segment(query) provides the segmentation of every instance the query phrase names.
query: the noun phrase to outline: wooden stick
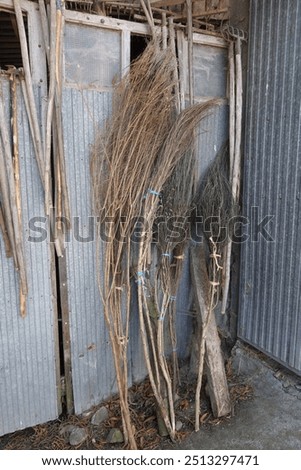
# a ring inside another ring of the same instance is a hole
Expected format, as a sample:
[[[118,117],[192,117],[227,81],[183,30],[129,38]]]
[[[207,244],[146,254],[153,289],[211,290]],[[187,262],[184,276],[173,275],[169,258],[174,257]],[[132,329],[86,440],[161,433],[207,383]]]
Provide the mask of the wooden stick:
[[[22,234],[21,197],[20,179],[19,158],[19,142],[18,133],[17,110],[17,98],[16,79],[16,75],[13,70],[10,76],[11,91],[12,113],[12,121],[13,149],[13,166],[15,183],[16,203],[17,212],[18,218],[18,228],[17,233]],[[26,308],[27,288],[26,271],[24,274],[21,270],[25,270],[25,260],[22,259],[22,262],[19,262],[20,268],[20,288],[19,292],[20,300],[20,313],[23,319],[26,315]],[[23,252],[21,255],[23,259]]]
[[[30,132],[32,137],[32,141],[34,149],[35,154],[36,156],[38,152],[37,145],[36,141],[34,137],[34,126],[32,117],[31,112],[27,90],[26,84],[24,78],[20,80],[21,88],[25,106],[26,111],[27,115]]]
[[[177,113],[179,113],[181,109],[181,101],[180,88],[179,81],[180,83],[179,75],[177,58],[176,53],[175,32],[173,20],[173,18],[169,18],[168,20],[169,28],[169,40],[170,46],[174,54],[174,71],[175,89],[176,105]]]
[[[39,126],[38,115],[35,103],[31,75],[27,41],[22,12],[21,7],[19,0],[13,0],[14,7],[17,23],[20,41],[21,52],[22,56],[22,61],[24,70],[26,87],[27,88],[28,102],[31,116],[32,120],[33,132],[33,140],[35,140],[35,150],[37,151],[36,155],[38,166],[43,188],[45,188],[44,169],[44,159],[42,143],[40,130]]]
[[[44,45],[48,62],[49,64],[50,49],[50,45],[49,28],[47,14],[45,6],[44,0],[39,0],[39,11],[41,20],[42,32],[44,41]]]
[[[234,45],[231,40],[229,47],[229,52],[228,56],[229,64],[229,112],[230,116],[229,131],[229,146],[230,168],[230,176],[229,174],[230,181],[232,181],[233,167],[234,158],[235,140],[235,100],[235,75],[234,52]]]
[[[136,4],[130,3],[107,1],[106,4],[107,5],[119,7],[123,7],[126,9],[133,11],[133,10],[140,11],[141,11],[141,5],[137,3]],[[175,16],[175,13],[172,11],[159,8],[151,6],[151,10],[154,12],[161,14],[165,14],[168,16]],[[183,0],[184,3],[185,0]]]
[[[16,80],[16,76],[13,71],[10,76],[11,92],[11,98],[12,118],[11,122],[12,126],[13,144],[13,165],[15,182],[16,192],[16,203],[19,223],[20,227],[22,223],[21,214],[21,198],[20,181],[19,158],[19,141],[18,134],[17,111],[17,99]]]
[[[0,184],[2,200],[2,206],[3,214],[7,229],[7,231],[11,247],[13,256],[15,269],[19,271],[19,263],[17,255],[17,252],[15,244],[15,237],[13,223],[12,211],[10,203],[8,183],[6,178],[6,174],[5,161],[1,144],[0,146]]]
[[[232,138],[232,158],[230,150],[230,177],[233,199],[237,205],[239,201],[240,183],[241,153],[241,136],[242,114],[242,76],[241,53],[241,40],[239,37],[236,41],[235,54],[236,78],[235,83],[236,83],[235,92],[236,93],[235,100],[235,119],[231,114],[231,103],[234,109],[234,97],[233,95],[234,91],[232,84],[232,91],[230,82],[230,133],[234,133],[235,139]],[[225,313],[227,305],[230,283],[232,241],[230,239],[226,247],[225,268],[222,305],[221,312]],[[234,61],[232,58],[232,66],[230,62],[230,73],[232,67],[232,74],[234,71]],[[233,132],[233,125],[235,125],[235,132]],[[232,159],[232,166],[231,163],[231,157]]]
[[[200,13],[193,13],[191,14],[191,18],[201,18],[211,16],[219,15],[225,13],[226,13],[230,10],[227,8],[222,8],[220,9],[212,10]],[[176,20],[184,20],[189,17],[189,10],[187,13],[187,17],[182,15],[177,15],[173,18]],[[187,0],[186,0],[186,4],[187,2]]]
[[[231,40],[229,47],[229,53],[228,57],[229,63],[229,158],[230,162],[229,175],[229,180],[232,188],[233,174],[233,170],[235,147],[235,120],[236,116],[235,109],[235,75],[234,52],[234,44]],[[229,239],[224,251],[225,257],[223,275],[223,294],[221,308],[221,313],[225,314],[227,306],[228,295],[229,291],[230,279],[231,254],[232,248],[232,244]],[[233,194],[233,188],[232,191]]]
[[[20,281],[21,285],[21,292],[25,297],[27,294],[27,284],[25,264],[22,243],[22,231],[20,226],[17,205],[17,198],[14,174],[13,162],[10,144],[10,139],[8,130],[6,125],[4,109],[2,100],[0,98],[0,127],[4,153],[2,153],[2,149],[1,147],[0,156],[6,169],[7,180],[8,184],[10,202],[9,203],[11,210],[12,221],[13,225],[15,245],[17,264],[19,268]],[[21,315],[24,317],[25,311],[21,309]],[[13,141],[17,137],[13,136]],[[23,302],[21,307],[24,308]],[[1,186],[3,190],[2,184]]]
[[[158,323],[157,342],[158,354],[158,358],[161,371],[163,376],[165,380],[165,384],[167,389],[167,395],[168,399],[171,428],[174,433],[175,431],[175,417],[173,397],[173,388],[168,369],[164,355],[165,351],[164,350],[164,323],[165,313],[168,307],[168,298],[166,298],[164,302],[164,299],[162,305],[162,309]]]
[[[5,221],[3,211],[1,205],[0,206],[0,228],[2,233],[5,249],[6,254],[7,258],[13,257],[12,256],[12,249],[8,234],[8,232]],[[0,192],[1,194],[1,190]]]
[[[242,115],[242,74],[241,51],[241,39],[237,38],[235,46],[235,54],[236,76],[236,129],[235,150],[233,166],[233,173],[232,177],[233,189],[233,195],[234,199],[237,204],[239,200],[240,186],[240,178],[241,156]]]
[[[18,117],[17,112],[17,85],[16,76],[13,71],[10,77],[12,110],[12,132],[13,140],[12,138],[13,146],[13,171],[15,187],[15,197],[18,223],[18,227],[14,227],[17,247],[18,245],[18,238],[20,238],[19,242],[20,246],[18,255],[20,270],[20,313],[23,318],[26,314],[26,310],[27,284],[25,262],[23,250],[22,235],[22,204],[21,199],[20,176],[19,149]],[[7,153],[7,159],[11,156]]]
[[[194,99],[193,80],[193,35],[192,12],[192,1],[190,0],[186,0],[187,10],[187,25],[188,47],[188,74],[189,96],[190,106],[194,105],[193,104]]]
[[[64,31],[64,18],[60,10],[57,10],[57,26],[56,49],[56,84],[55,107],[55,119],[57,132],[58,146],[58,155],[60,167],[61,190],[62,194],[64,215],[67,220],[67,229],[69,229],[71,224],[71,218],[68,194],[68,187],[66,177],[63,134],[62,115],[62,79],[61,75],[62,65],[62,39]]]
[[[135,14],[134,13],[133,18],[139,21],[147,22],[148,24],[148,18],[145,16],[141,14]],[[154,19],[154,25],[162,26],[161,25],[162,23],[161,19],[155,18]]]
[[[164,400],[161,395],[156,384],[154,377],[149,355],[149,350],[147,342],[147,335],[145,325],[143,310],[143,294],[141,286],[138,285],[138,308],[139,314],[140,332],[142,344],[144,352],[144,357],[146,366],[149,376],[150,381],[155,397],[160,408],[160,411],[162,415],[162,418],[172,440],[174,440],[175,434],[170,423]],[[139,263],[138,270],[143,269],[143,265]]]
[[[202,323],[202,332],[201,336],[199,349],[198,368],[197,384],[196,388],[195,399],[195,432],[199,431],[200,417],[200,395],[202,384],[204,364],[206,341],[207,330],[213,311],[214,294],[215,294],[214,288],[212,286],[211,291],[211,296],[209,304],[206,305],[206,312],[205,317]]]
[[[17,254],[15,244],[15,239],[13,223],[12,211],[10,201],[10,192],[7,177],[6,165],[2,148],[1,139],[0,140],[0,190],[2,197],[2,211],[6,229],[10,244],[16,270],[20,269],[19,268]],[[0,100],[0,131],[2,126],[5,122],[6,116],[5,117],[3,98],[3,92],[1,89]]]
[[[177,30],[177,43],[178,53],[179,75],[179,82],[180,104],[180,109],[181,111],[185,109],[185,105],[186,85],[186,65],[184,49],[184,32],[180,30]]]
[[[180,5],[185,3],[185,0],[150,0],[151,7],[153,5],[166,7],[167,6],[171,6]]]
[[[145,3],[144,0],[140,0],[141,4],[142,7],[145,15],[147,19],[149,25],[151,29],[153,39],[155,36],[155,31],[154,20],[150,14],[148,8],[147,8]]]
[[[53,111],[55,93],[56,79],[56,5],[55,0],[50,0],[50,42],[49,65],[49,83],[48,102],[46,122],[45,154],[45,212],[48,217],[50,214],[50,203],[51,199],[50,190],[50,186],[51,154],[51,134]]]
[[[58,138],[56,124],[56,116],[54,113],[52,129],[53,127],[53,146],[54,168],[55,189],[54,200],[54,205],[52,213],[51,211],[50,221],[51,229],[54,239],[56,252],[58,257],[63,257],[64,247],[63,231],[64,225],[61,220],[63,215],[62,206],[62,195],[61,174],[59,154],[58,145]]]
[[[160,366],[159,368],[158,353],[156,347],[157,331],[154,331],[151,320],[149,312],[149,305],[146,299],[144,294],[143,296],[143,312],[145,320],[144,321],[146,326],[145,327],[147,332],[148,338],[148,347],[150,352],[151,350],[152,359],[151,363],[153,370],[154,379],[159,393],[161,393]]]
[[[165,49],[167,48],[167,28],[166,13],[162,13],[162,27],[161,25],[162,31],[162,48]]]

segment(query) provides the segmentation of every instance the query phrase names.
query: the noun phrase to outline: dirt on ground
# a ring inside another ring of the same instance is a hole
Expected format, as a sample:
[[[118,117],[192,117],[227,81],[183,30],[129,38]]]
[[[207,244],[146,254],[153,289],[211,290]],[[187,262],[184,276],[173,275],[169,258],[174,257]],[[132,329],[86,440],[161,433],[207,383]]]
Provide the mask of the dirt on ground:
[[[0,440],[0,450],[19,450],[23,449],[30,450],[66,450],[75,449],[88,450],[125,449],[124,443],[113,444],[107,441],[109,433],[112,428],[122,429],[122,424],[118,396],[102,403],[80,416],[62,416],[57,420],[41,425],[36,426],[4,436]],[[159,434],[155,401],[149,381],[146,379],[143,383],[133,386],[129,391],[129,398],[132,420],[136,433],[136,441],[139,448],[144,450],[153,449],[168,448],[169,437],[164,437]],[[177,425],[176,439],[179,443],[189,436],[194,430],[195,381],[187,373],[185,367],[181,371],[181,383],[178,388],[175,406]],[[240,377],[234,375],[230,366],[227,366],[227,374],[233,411],[237,403],[252,397],[252,388],[249,384],[242,382]],[[231,415],[221,418],[215,418],[212,414],[209,399],[205,392],[206,388],[204,384],[201,402],[201,411],[200,420],[201,426],[216,426],[231,419]],[[86,436],[85,441],[76,446],[70,445],[69,438],[70,430],[74,427],[84,429]],[[98,426],[92,424],[91,419],[96,411],[104,405],[108,411],[108,418]]]

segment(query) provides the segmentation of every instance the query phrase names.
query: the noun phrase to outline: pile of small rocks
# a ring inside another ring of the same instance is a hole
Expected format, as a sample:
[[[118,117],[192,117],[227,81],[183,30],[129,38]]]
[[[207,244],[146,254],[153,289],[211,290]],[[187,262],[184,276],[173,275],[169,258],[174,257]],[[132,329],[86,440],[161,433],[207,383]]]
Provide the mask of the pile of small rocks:
[[[89,436],[89,431],[87,427],[79,426],[71,424],[66,424],[61,427],[60,432],[60,436],[64,437],[67,443],[74,447],[79,447],[86,441]],[[91,416],[90,423],[93,427],[98,427],[103,423],[109,418],[109,414],[108,410],[105,406],[101,406],[96,412],[90,411],[85,412],[81,415],[85,418],[87,418]],[[106,440],[108,444],[123,443],[124,441],[124,437],[122,431],[118,428],[112,428],[109,432]]]

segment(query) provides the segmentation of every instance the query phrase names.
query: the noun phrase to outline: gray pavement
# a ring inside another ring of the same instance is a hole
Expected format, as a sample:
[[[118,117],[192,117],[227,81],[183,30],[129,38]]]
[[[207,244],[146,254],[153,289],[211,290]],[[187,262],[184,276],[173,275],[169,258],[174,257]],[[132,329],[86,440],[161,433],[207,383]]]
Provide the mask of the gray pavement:
[[[262,354],[257,354],[248,348],[240,346],[235,348],[232,361],[235,371],[239,373],[243,381],[247,381],[253,386],[254,394],[252,398],[244,402],[240,402],[234,409],[234,416],[229,420],[217,426],[204,425],[198,433],[194,433],[186,440],[173,448],[195,450],[200,449],[243,450],[264,449],[268,450],[301,449],[301,378],[285,370],[271,361],[265,361]]]

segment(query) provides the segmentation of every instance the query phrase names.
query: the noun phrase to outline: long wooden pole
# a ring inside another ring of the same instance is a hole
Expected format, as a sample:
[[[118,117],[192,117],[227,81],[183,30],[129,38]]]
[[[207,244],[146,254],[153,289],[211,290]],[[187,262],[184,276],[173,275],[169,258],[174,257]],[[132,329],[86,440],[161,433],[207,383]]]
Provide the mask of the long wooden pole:
[[[5,221],[3,211],[1,205],[0,208],[0,227],[2,234],[3,239],[5,248],[5,252],[7,257],[8,258],[12,257],[12,250]]]
[[[233,101],[234,85],[230,86],[230,98],[232,96],[230,103],[230,110],[234,108],[235,118],[230,114],[230,136],[235,136],[234,141],[232,140],[230,148],[230,178],[234,203],[239,204],[240,184],[241,154],[242,117],[242,74],[241,51],[241,39],[237,38],[235,45],[235,78],[232,83],[235,83],[235,106],[233,106]],[[225,272],[223,290],[222,313],[225,313],[227,305],[230,282],[232,240],[229,240],[226,250]],[[230,72],[234,70],[234,59],[231,59]],[[233,128],[233,120],[234,121],[235,131]]]
[[[28,49],[27,40],[21,7],[19,0],[13,0],[20,41],[21,52],[27,92],[29,108],[32,122],[33,138],[35,144],[36,156],[40,175],[43,186],[45,189],[45,184],[44,169],[45,167],[43,149],[37,111],[35,101],[32,82]]]
[[[17,196],[13,164],[9,133],[6,125],[4,109],[2,100],[0,98],[0,129],[4,153],[0,149],[0,159],[6,170],[9,193],[9,206],[10,204],[14,235],[17,264],[19,268],[20,282],[22,296],[20,297],[21,303],[21,315],[25,316],[25,306],[24,299],[27,295],[27,291],[28,291],[24,256],[22,242],[22,228],[19,222]],[[14,135],[13,140],[18,138]]]
[[[234,50],[234,44],[231,40],[229,47],[229,52],[228,56],[229,64],[229,164],[229,179],[232,189],[233,172],[233,168],[235,148],[235,132],[236,128],[235,124],[236,118],[236,112],[235,105],[236,101],[235,96],[235,73]],[[226,312],[229,289],[230,279],[231,253],[232,248],[232,244],[229,239],[225,249],[225,258],[223,274],[223,293],[221,309],[221,313],[224,314]]]
[[[12,114],[12,118],[11,122],[12,126],[13,144],[13,166],[15,185],[15,189],[16,205],[18,221],[18,228],[15,232],[16,236],[20,238],[20,255],[22,259],[19,260],[20,270],[20,290],[19,294],[20,302],[20,313],[22,317],[25,317],[26,313],[27,283],[25,263],[22,239],[22,208],[21,197],[20,178],[19,155],[19,139],[17,113],[17,82],[16,75],[13,70],[10,76],[11,90]]]
[[[190,104],[192,107],[194,99],[193,80],[193,35],[192,12],[192,1],[190,0],[186,0],[187,12],[187,25],[188,47],[188,77],[189,83],[188,81],[189,89],[189,96]]]
[[[50,215],[50,204],[51,198],[50,191],[51,153],[51,134],[54,103],[56,80],[56,7],[55,0],[50,0],[50,42],[49,65],[49,83],[48,102],[46,122],[46,128],[45,151],[44,150],[45,158],[45,207],[46,215]]]
[[[44,41],[44,45],[46,53],[47,59],[49,62],[50,48],[50,42],[49,29],[47,15],[45,4],[44,0],[39,0],[39,11],[41,20],[42,32]]]
[[[62,40],[64,29],[64,17],[61,10],[57,8],[57,17],[56,24],[57,22],[56,39],[56,91],[55,102],[56,120],[56,124],[58,143],[58,153],[60,169],[61,186],[64,214],[68,222],[67,228],[69,228],[71,224],[71,218],[66,175],[64,152],[63,130],[62,119],[62,78],[61,74],[62,66]]]
[[[240,186],[240,180],[241,158],[241,147],[242,125],[242,74],[241,51],[241,39],[237,38],[235,46],[235,54],[236,76],[236,130],[235,149],[233,166],[232,183],[232,190],[234,199],[237,204],[239,200]]]
[[[10,194],[7,177],[6,167],[1,141],[0,142],[0,190],[2,198],[2,213],[10,244],[14,261],[15,267],[17,269],[19,268],[15,245],[15,241],[14,230],[12,219],[12,211],[11,207],[9,194]],[[3,94],[1,89],[0,98],[0,126],[4,124],[6,117],[5,117],[3,101]],[[0,130],[1,133],[1,127]]]

